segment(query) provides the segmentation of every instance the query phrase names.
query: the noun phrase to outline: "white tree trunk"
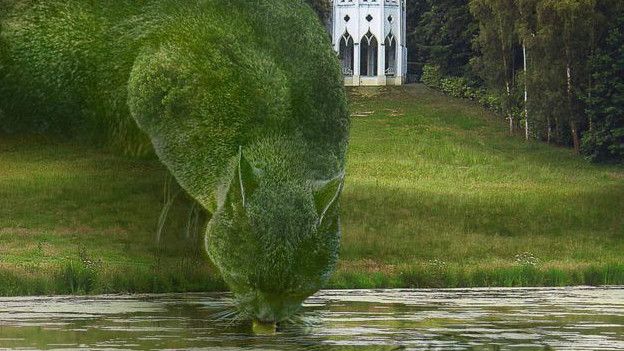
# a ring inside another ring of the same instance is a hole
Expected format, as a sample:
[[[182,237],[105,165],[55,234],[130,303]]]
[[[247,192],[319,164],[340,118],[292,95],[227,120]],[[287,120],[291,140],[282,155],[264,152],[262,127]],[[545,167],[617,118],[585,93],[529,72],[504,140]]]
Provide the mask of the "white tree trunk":
[[[509,132],[512,137],[514,133],[514,121],[513,123],[514,117],[512,112],[509,108],[509,106],[507,106],[508,112],[509,128]],[[511,100],[511,91],[510,84],[507,80],[506,84],[507,102],[506,106],[507,105],[509,105],[509,101]]]
[[[567,85],[568,105],[570,115],[569,120],[570,118],[570,126],[573,139],[574,149],[576,154],[580,154],[580,139],[578,127],[578,124],[576,120],[576,116],[573,115],[572,106],[572,101],[573,97],[572,96],[573,92],[572,79],[572,74],[571,67],[569,59],[566,64]],[[569,55],[566,56],[569,57]]]
[[[550,144],[551,142],[552,128],[550,116],[548,116],[547,121],[547,143]]]
[[[523,41],[523,49],[524,71],[524,102],[525,124],[525,137],[528,142],[529,139],[529,125],[528,102],[528,85],[527,56],[526,45]]]

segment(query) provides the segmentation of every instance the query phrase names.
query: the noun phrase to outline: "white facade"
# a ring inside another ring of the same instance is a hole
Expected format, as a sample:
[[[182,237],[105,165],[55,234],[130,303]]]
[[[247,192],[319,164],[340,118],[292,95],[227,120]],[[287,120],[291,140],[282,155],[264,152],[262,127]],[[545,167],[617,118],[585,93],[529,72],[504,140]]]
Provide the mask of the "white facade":
[[[339,55],[345,77],[345,85],[349,86],[370,85],[402,85],[405,81],[407,70],[406,23],[405,0],[332,0],[333,8],[330,25],[333,47]]]

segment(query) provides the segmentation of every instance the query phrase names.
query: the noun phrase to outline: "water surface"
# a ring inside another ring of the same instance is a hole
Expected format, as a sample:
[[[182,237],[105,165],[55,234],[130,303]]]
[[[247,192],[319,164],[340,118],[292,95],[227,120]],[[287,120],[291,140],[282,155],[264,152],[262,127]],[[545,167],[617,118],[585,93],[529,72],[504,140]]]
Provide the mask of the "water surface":
[[[624,287],[607,288],[488,289],[372,290],[323,291],[308,300],[299,321],[283,326],[276,336],[253,336],[249,325],[221,317],[230,305],[230,296],[226,294],[192,294],[74,297],[0,298],[0,349],[89,350],[155,350],[178,349],[215,350],[523,350],[624,350]]]

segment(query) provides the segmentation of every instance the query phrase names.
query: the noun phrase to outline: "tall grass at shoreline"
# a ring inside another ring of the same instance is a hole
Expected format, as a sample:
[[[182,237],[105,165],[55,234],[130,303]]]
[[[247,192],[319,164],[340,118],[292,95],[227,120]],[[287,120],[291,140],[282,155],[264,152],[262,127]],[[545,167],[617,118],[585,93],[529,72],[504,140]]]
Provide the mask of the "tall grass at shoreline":
[[[610,285],[624,285],[624,168],[620,166],[595,166],[575,157],[569,150],[507,137],[505,125],[476,105],[449,98],[421,86],[361,89],[351,91],[351,108],[354,114],[345,192],[342,200],[343,242],[340,264],[328,287],[347,288]],[[25,295],[91,293],[213,291],[226,288],[202,252],[202,240],[185,234],[189,203],[181,197],[172,208],[159,245],[155,238],[163,202],[162,189],[167,173],[156,160],[119,157],[98,149],[55,140],[0,136],[0,295]]]

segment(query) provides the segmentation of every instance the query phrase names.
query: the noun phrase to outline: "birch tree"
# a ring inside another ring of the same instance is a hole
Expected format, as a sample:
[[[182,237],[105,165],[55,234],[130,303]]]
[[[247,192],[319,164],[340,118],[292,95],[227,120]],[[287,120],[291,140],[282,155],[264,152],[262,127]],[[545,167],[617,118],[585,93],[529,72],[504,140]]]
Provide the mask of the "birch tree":
[[[475,46],[482,55],[473,61],[475,69],[490,86],[502,90],[503,106],[506,116],[509,122],[509,131],[512,135],[514,131],[513,94],[515,69],[514,64],[514,46],[517,41],[517,37],[515,28],[517,15],[517,10],[514,0],[472,0],[470,4],[471,12],[479,24],[479,34],[475,41]]]
[[[522,45],[523,63],[523,74],[524,102],[524,117],[525,139],[528,141],[530,137],[529,116],[529,77],[528,68],[529,62],[528,51],[534,41],[536,33],[536,5],[538,0],[516,0],[516,7],[518,10],[518,16],[516,26],[517,34]]]
[[[537,7],[538,23],[540,27],[540,34],[539,39],[543,49],[545,64],[558,66],[560,75],[563,81],[563,98],[565,102],[565,108],[560,112],[564,121],[568,124],[571,141],[576,153],[580,153],[581,134],[586,122],[581,103],[578,96],[583,91],[587,67],[587,59],[590,53],[589,46],[591,34],[593,30],[590,19],[595,10],[596,0],[542,0]]]

